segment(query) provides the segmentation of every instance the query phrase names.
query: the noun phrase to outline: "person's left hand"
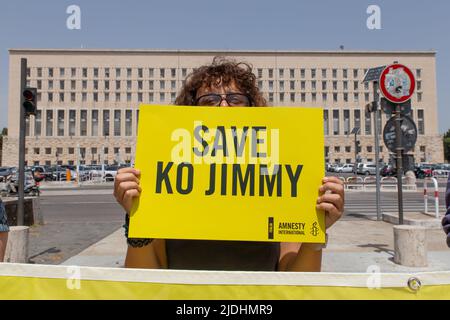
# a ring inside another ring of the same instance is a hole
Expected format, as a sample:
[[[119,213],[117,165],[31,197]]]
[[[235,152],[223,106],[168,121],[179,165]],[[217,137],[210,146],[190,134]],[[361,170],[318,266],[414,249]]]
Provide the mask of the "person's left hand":
[[[326,177],[322,180],[323,184],[319,189],[320,196],[317,200],[316,208],[325,211],[325,224],[327,229],[333,225],[337,221],[342,217],[344,210],[344,184],[342,180],[336,177]]]

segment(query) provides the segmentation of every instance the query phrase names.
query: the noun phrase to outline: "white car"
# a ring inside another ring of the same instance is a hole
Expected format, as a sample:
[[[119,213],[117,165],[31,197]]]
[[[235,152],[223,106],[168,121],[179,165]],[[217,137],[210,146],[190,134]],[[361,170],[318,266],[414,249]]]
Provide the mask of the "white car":
[[[353,173],[354,171],[354,164],[344,164],[344,165],[337,167],[335,172],[340,173]]]
[[[362,174],[367,176],[370,175],[376,175],[376,164],[372,163],[368,163],[364,164],[360,163],[358,166],[357,171],[358,174]]]
[[[444,164],[438,164],[440,165],[436,165],[434,170],[433,171],[433,176],[446,177],[448,177],[450,173],[450,168],[448,165]]]
[[[106,165],[104,169],[104,180],[107,181],[114,181],[115,177],[116,177],[119,166],[115,165]]]

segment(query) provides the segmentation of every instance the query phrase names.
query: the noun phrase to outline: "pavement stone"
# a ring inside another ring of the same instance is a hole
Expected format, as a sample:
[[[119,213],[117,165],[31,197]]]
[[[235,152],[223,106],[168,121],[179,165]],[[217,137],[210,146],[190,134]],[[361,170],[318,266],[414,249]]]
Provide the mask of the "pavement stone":
[[[367,219],[340,221],[329,230],[329,244],[323,253],[322,272],[362,273],[378,271],[384,273],[439,271],[450,271],[450,250],[445,243],[445,235],[442,230],[427,229],[428,267],[422,268],[414,268],[398,265],[393,262],[394,251],[393,246],[393,225],[382,221],[375,221]],[[65,261],[62,265],[72,265],[102,267],[123,267],[126,250],[126,245],[122,228],[118,230],[85,250],[79,254]]]

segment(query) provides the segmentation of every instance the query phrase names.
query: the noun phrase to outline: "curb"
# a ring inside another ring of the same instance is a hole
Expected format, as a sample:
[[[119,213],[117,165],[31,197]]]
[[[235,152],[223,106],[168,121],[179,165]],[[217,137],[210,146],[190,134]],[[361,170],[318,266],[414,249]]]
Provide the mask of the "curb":
[[[420,219],[410,218],[407,217],[408,213],[404,213],[404,224],[409,225],[420,226],[424,227],[428,229],[441,229],[442,227],[441,223],[441,219],[437,219],[434,217],[429,215],[422,212],[418,212],[422,214],[424,219]],[[383,221],[393,224],[398,225],[399,221],[398,214],[394,213],[384,212],[382,216]]]

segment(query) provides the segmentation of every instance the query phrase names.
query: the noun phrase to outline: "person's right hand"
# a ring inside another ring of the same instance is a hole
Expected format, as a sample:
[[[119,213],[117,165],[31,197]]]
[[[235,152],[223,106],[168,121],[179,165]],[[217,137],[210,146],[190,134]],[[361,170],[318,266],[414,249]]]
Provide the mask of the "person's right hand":
[[[114,195],[117,201],[125,210],[128,215],[131,210],[134,199],[140,196],[141,190],[140,185],[139,187],[140,171],[133,168],[124,168],[119,170],[116,176],[114,186]]]

